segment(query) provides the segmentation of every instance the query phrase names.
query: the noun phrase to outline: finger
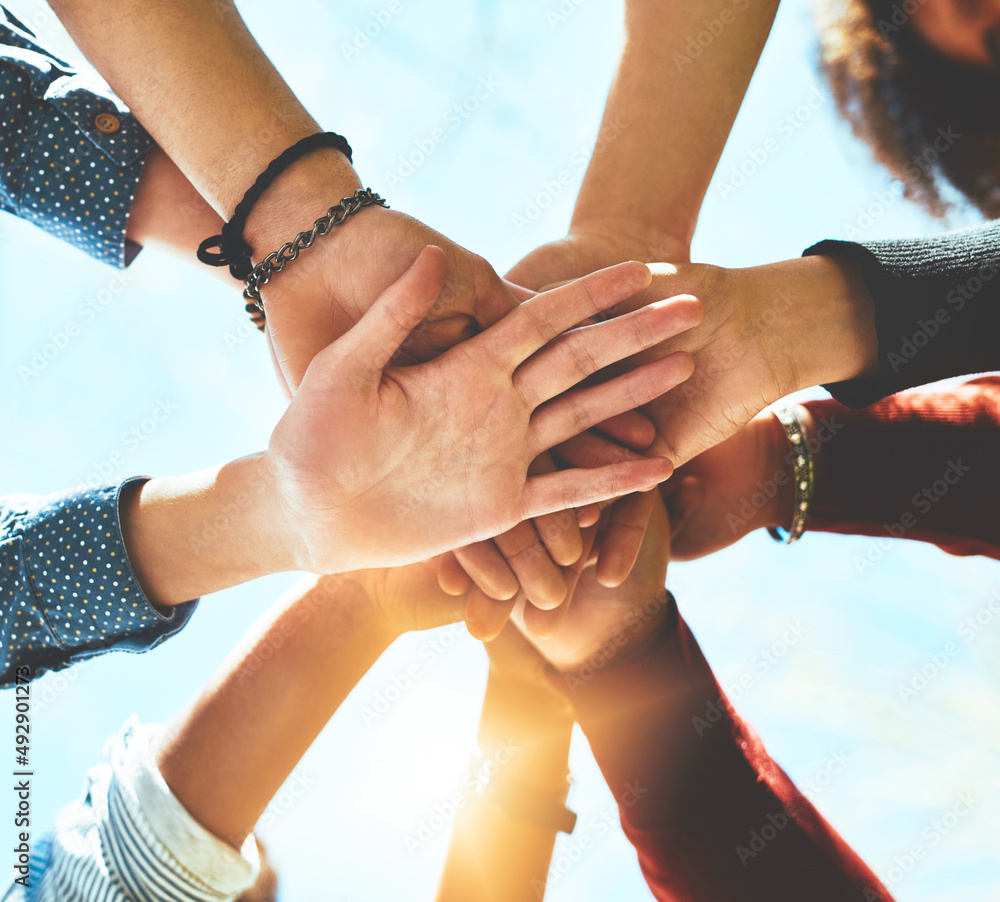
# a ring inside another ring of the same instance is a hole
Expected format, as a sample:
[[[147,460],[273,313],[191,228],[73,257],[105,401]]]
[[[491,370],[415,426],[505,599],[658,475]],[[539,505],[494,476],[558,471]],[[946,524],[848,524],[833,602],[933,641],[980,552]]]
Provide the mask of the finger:
[[[596,467],[628,460],[642,459],[643,455],[612,441],[592,429],[570,438],[554,447],[551,454],[566,464],[577,467]]]
[[[472,581],[452,552],[448,552],[439,558],[438,575],[438,582],[441,589],[447,594],[455,596],[464,595],[473,585]]]
[[[578,510],[578,521],[581,528],[586,528],[597,523],[600,517],[602,508],[600,504],[591,504],[583,507]]]
[[[350,363],[356,375],[369,377],[377,384],[383,370],[411,333],[427,315],[443,289],[447,260],[442,250],[430,244],[422,250],[410,268],[383,292],[358,322],[334,345],[340,350],[339,358]]]
[[[582,549],[581,535],[575,512],[569,511],[562,511],[532,520],[536,532],[540,537],[553,562],[560,566],[569,566],[579,559]],[[528,470],[528,475],[537,475],[558,470],[557,464],[550,454],[546,453],[535,458]]]
[[[598,271],[567,285],[539,295],[521,304],[492,327],[473,340],[512,371],[551,340],[590,316],[643,290],[650,284],[651,276],[648,267],[641,263],[629,262]]]
[[[487,642],[499,635],[507,621],[514,606],[517,596],[502,601],[491,598],[475,585],[470,591],[465,605],[465,621],[470,634],[475,638]]]
[[[625,410],[636,408],[660,396],[690,377],[694,366],[691,356],[684,352],[678,352],[669,356],[640,366],[605,383],[569,392],[535,411],[531,419],[529,437],[536,454],[585,431],[597,423]]]
[[[506,532],[495,537],[493,541],[515,575],[524,594],[534,603],[546,609],[557,606],[565,599],[566,587],[561,570],[551,559],[531,521],[524,521]]]
[[[673,468],[669,460],[657,457],[636,461],[629,461],[593,469],[570,469],[540,476],[528,477],[523,494],[521,520],[560,510],[564,510],[649,489],[669,478]]]
[[[646,449],[652,444],[656,437],[656,428],[654,423],[640,411],[632,410],[623,413],[597,424],[597,428],[611,438],[627,447],[637,451]]]
[[[538,292],[513,282],[504,277],[502,280],[507,289],[519,302],[523,302],[535,296]]]
[[[514,375],[514,383],[527,404],[532,408],[566,391],[584,379],[606,367],[658,344],[696,325],[701,321],[703,315],[701,303],[693,298],[685,297],[650,304],[630,313],[603,322],[574,329],[555,339],[545,348],[518,367]]]
[[[519,584],[516,576],[492,541],[487,540],[475,543],[452,552],[465,571],[482,591],[494,599],[508,599],[517,594]]]
[[[573,603],[573,595],[587,561],[594,547],[597,531],[594,526],[584,531],[582,538],[583,550],[579,559],[573,566],[563,569],[567,585],[567,596],[565,601],[555,609],[545,610],[526,602],[521,613],[524,624],[531,634],[538,638],[547,638],[555,635],[564,621]]]
[[[596,568],[597,582],[608,588],[614,588],[626,581],[637,559],[655,502],[655,491],[632,494],[617,501],[611,509],[607,526],[603,536]]]

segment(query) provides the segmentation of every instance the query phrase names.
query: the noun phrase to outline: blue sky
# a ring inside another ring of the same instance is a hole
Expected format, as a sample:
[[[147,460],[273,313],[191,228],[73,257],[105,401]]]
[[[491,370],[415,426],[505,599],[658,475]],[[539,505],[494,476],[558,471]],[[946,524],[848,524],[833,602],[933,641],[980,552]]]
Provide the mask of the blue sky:
[[[966,640],[957,624],[982,610],[1000,583],[996,562],[952,558],[926,545],[810,534],[790,549],[757,534],[705,561],[672,566],[667,580],[720,678],[781,763],[902,900],[996,899],[1000,887],[1000,717],[1000,617]],[[279,69],[324,126],[349,136],[363,180],[405,210],[506,269],[533,247],[565,232],[617,54],[622,4],[584,0],[325,3],[304,0],[280,17],[262,0],[238,4]],[[146,252],[122,277],[8,216],[0,222],[0,420],[6,440],[0,452],[0,491],[48,491],[93,479],[186,472],[261,448],[283,407],[260,338],[245,322],[241,303],[201,270]],[[345,704],[273,805],[263,832],[282,874],[285,900],[432,899],[447,843],[446,829],[414,852],[405,844],[461,780],[473,739],[485,673],[485,655],[460,626],[407,638],[389,651]],[[814,42],[809,10],[792,3],[783,7],[706,201],[694,246],[694,259],[734,267],[790,258],[821,238],[918,236],[944,228],[907,203],[840,122],[813,64]],[[35,711],[36,826],[79,792],[84,769],[100,759],[103,742],[134,711],[145,719],[169,720],[198,691],[230,646],[295,577],[273,577],[208,598],[184,634],[149,656],[114,655],[39,684]],[[579,736],[573,752],[578,833],[559,839],[548,896],[553,902],[650,898],[586,744]],[[18,373],[69,322],[81,333],[31,380]],[[959,649],[915,697],[902,699],[900,687],[952,641]],[[421,676],[374,720],[364,714],[414,661]],[[12,0],[13,10],[58,42],[58,24],[40,3]],[[84,321],[79,306],[107,290],[113,300]],[[967,792],[975,798],[969,814],[946,818]],[[0,697],[0,723],[10,723],[11,698]],[[564,169],[572,184],[557,192],[550,185]],[[911,867],[904,856],[917,845],[922,853]],[[955,825],[944,834],[933,825],[944,817]]]

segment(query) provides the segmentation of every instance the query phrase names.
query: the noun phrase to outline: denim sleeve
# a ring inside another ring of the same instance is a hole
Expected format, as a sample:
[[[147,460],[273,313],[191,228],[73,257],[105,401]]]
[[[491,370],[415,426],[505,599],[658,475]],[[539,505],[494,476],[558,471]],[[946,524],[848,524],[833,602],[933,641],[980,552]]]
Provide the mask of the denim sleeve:
[[[143,593],[127,558],[119,515],[119,500],[122,490],[137,480],[131,479],[120,484],[76,489],[47,496],[15,495],[0,497],[0,686],[12,684],[18,672],[33,679],[47,671],[60,669],[111,650],[141,652],[153,648],[185,626],[198,602],[192,601],[163,611],[153,606]]]
[[[125,238],[125,229],[146,153],[154,142],[107,85],[79,72],[41,46],[32,33],[7,11],[0,6],[0,207],[107,263],[120,267],[129,264],[139,247]]]

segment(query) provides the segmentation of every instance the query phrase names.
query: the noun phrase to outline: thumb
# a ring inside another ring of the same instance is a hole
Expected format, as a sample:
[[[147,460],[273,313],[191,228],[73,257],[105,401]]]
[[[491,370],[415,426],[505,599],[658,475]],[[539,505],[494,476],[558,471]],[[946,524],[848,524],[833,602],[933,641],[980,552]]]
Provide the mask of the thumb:
[[[354,374],[376,382],[381,379],[382,372],[413,331],[427,316],[443,289],[448,260],[441,249],[429,244],[420,253],[409,269],[392,284],[384,290],[355,326],[338,341],[339,359],[346,362]]]

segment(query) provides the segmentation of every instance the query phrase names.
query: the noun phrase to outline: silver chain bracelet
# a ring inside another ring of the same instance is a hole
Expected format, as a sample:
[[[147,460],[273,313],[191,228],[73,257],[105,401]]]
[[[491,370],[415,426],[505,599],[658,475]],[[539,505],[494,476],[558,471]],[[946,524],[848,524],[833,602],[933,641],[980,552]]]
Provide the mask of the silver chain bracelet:
[[[791,449],[787,459],[792,463],[795,494],[794,514],[790,530],[786,533],[782,528],[769,527],[768,532],[775,541],[790,544],[798,540],[806,529],[811,508],[814,489],[814,471],[812,455],[809,449],[808,440],[796,407],[780,407],[771,411],[783,426]]]
[[[376,205],[388,208],[388,204],[382,197],[368,188],[358,188],[353,196],[341,198],[340,203],[328,209],[325,215],[316,220],[311,228],[299,233],[294,239],[266,257],[253,268],[247,279],[243,295],[247,302],[246,309],[254,323],[263,331],[266,317],[260,289],[269,282],[275,273],[283,271],[289,263],[297,259],[303,250],[312,246],[317,237],[326,235],[352,215],[365,207]]]

